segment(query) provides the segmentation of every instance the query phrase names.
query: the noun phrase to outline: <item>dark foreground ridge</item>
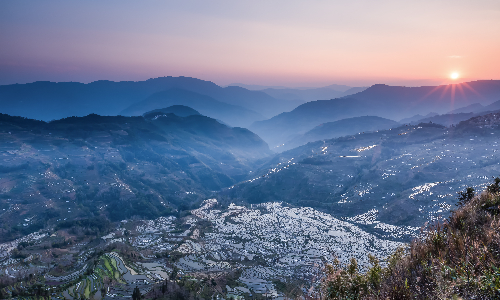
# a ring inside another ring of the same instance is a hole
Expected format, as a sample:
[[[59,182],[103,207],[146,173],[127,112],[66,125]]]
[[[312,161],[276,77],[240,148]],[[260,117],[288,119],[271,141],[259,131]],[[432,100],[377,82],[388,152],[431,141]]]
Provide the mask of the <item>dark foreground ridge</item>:
[[[350,265],[342,266],[337,261],[327,267],[322,289],[323,297],[327,299],[461,299],[499,299],[500,295],[500,223],[499,219],[500,207],[500,178],[496,178],[494,183],[479,195],[474,196],[474,189],[469,188],[464,192],[459,193],[459,207],[444,223],[437,223],[429,227],[424,236],[413,241],[407,249],[400,249],[387,259],[387,267],[382,267],[377,259],[370,256],[371,266],[365,274],[358,272],[356,260],[352,259]]]

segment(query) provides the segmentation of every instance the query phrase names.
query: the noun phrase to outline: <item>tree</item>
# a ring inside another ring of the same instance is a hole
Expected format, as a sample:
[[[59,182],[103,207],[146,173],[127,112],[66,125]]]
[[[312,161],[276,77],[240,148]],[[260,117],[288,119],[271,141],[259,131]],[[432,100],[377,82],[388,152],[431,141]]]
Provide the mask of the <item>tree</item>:
[[[493,193],[491,194],[496,194],[500,192],[500,185],[499,187],[500,182],[500,178],[498,177],[497,176],[494,180],[494,183],[492,184],[487,187],[488,192]]]
[[[469,186],[466,190],[466,191],[459,192],[458,200],[459,200],[457,205],[462,206],[471,200],[475,196],[475,192],[474,188],[470,187]]]
[[[372,288],[372,289],[376,291],[380,290],[380,286],[382,279],[382,267],[380,264],[379,260],[374,256],[370,254],[368,256],[370,264],[373,265],[368,270],[367,275],[368,283]]]
[[[132,298],[134,300],[140,300],[141,298],[141,294],[139,288],[136,286],[133,291]]]
[[[170,275],[170,280],[175,280],[177,276],[179,269],[175,266],[174,266],[172,271]]]
[[[358,265],[356,260],[353,256],[353,258],[351,258],[350,265],[348,267],[348,272],[351,277],[352,277],[357,273],[358,269]]]
[[[168,290],[168,288],[167,283],[163,283],[162,287],[161,288],[162,294],[164,295]]]

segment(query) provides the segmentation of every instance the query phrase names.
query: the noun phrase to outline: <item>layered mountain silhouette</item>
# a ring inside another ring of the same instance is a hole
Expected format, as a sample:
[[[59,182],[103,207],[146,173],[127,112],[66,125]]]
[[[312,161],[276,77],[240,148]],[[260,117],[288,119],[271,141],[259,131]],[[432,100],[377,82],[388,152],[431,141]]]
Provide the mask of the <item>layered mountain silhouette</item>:
[[[461,108],[455,109],[449,112],[449,114],[467,113],[474,112],[478,112],[483,110],[484,108],[484,106],[482,104],[478,103],[475,103],[471,104]]]
[[[117,221],[136,215],[151,217],[173,213],[181,206],[190,207],[209,197],[213,192],[242,180],[255,168],[257,161],[271,154],[267,144],[255,134],[246,129],[228,127],[211,118],[200,115],[179,116],[172,113],[165,113],[155,118],[89,115],[84,117],[73,117],[47,122],[0,114],[0,154],[0,164],[2,196],[0,203],[1,208],[9,207],[11,199],[22,199],[23,212],[41,217],[40,222],[44,222],[44,215],[47,210],[57,210],[57,216],[65,216],[69,207],[72,212],[68,215],[73,218],[90,217],[98,211],[106,212],[111,219]],[[4,219],[0,216],[1,224],[10,224],[18,221]],[[11,217],[19,219],[19,214],[7,214]]]
[[[351,95],[363,91],[367,87],[353,87],[333,85],[328,87],[306,89],[278,88],[268,88],[261,90],[263,92],[273,97],[278,99],[295,100],[300,101],[297,106],[303,103],[311,101],[331,99]]]
[[[472,82],[435,86],[411,87],[391,86],[380,84],[375,85],[363,91],[352,96],[357,99],[370,102],[376,102],[382,105],[387,105],[389,109],[382,117],[391,117],[394,119],[409,117],[416,114],[426,114],[430,112],[446,113],[453,109],[475,103],[479,103],[484,105],[492,103],[500,98],[500,80],[481,80]],[[395,108],[391,110],[391,105]]]
[[[428,118],[430,118],[439,115],[439,114],[432,112],[431,112],[424,116],[419,114],[418,114],[408,118],[404,118],[399,121],[399,123],[405,124],[418,122],[423,119]]]
[[[152,118],[156,118],[162,115],[171,113],[176,115],[180,117],[185,117],[193,115],[201,115],[199,112],[192,108],[188,106],[182,105],[173,105],[168,107],[160,109],[156,109],[145,113],[146,114],[143,114],[144,117],[150,119]]]
[[[205,94],[214,98],[227,103],[240,106],[250,110],[252,110],[262,115],[267,118],[269,118],[283,112],[292,110],[299,105],[303,103],[303,101],[286,100],[273,98],[273,97],[261,91],[250,91],[244,88],[235,86],[228,86],[228,87],[216,89],[212,92],[208,92]]]
[[[497,101],[489,105],[484,106],[478,103],[473,104],[459,109],[454,110],[449,113],[440,115],[436,114],[430,115],[423,117],[421,115],[417,115],[412,118],[404,119],[399,122],[401,123],[417,124],[422,122],[425,123],[435,123],[440,124],[445,126],[456,125],[461,122],[469,119],[473,117],[489,114],[493,112],[498,112],[500,109],[500,101]]]
[[[121,115],[132,116],[141,115],[149,111],[164,107],[175,105],[186,105],[198,111],[202,114],[210,117],[222,120],[224,122],[233,126],[245,127],[252,123],[253,120],[262,120],[264,117],[253,111],[237,106],[218,101],[211,97],[182,89],[174,88],[169,90],[155,93],[144,100],[132,105],[120,112]]]
[[[161,77],[144,81],[132,82],[125,81],[121,82],[103,81],[98,81],[87,84],[72,82],[37,82],[25,84],[0,85],[0,113],[15,115],[48,121],[71,116],[83,116],[93,113],[104,115],[116,115],[133,104],[144,100],[155,93],[175,88],[193,92],[211,97],[217,101],[255,111],[255,116],[263,115],[266,119],[285,111],[289,111],[298,105],[292,101],[278,100],[260,91],[250,91],[240,87],[231,87],[223,88],[211,82],[189,77]],[[180,105],[183,99],[178,99]],[[154,107],[155,110],[163,107]]]
[[[433,123],[440,124],[446,126],[456,125],[463,121],[467,120],[471,118],[489,114],[492,113],[498,113],[500,110],[496,110],[492,111],[483,111],[475,113],[473,112],[464,113],[466,112],[438,115],[431,117],[419,119],[411,122],[406,122],[414,125],[420,123]]]
[[[302,135],[298,136],[281,146],[279,150],[282,151],[289,150],[308,143],[320,140],[330,139],[338,137],[386,129],[399,126],[399,122],[375,116],[363,116],[361,117],[355,117],[322,124],[316,127]]]
[[[271,148],[284,144],[298,135],[302,135],[313,128],[323,123],[331,122],[346,118],[354,117],[371,114],[376,115],[381,110],[380,106],[373,103],[368,103],[352,98],[339,98],[337,99],[312,101],[304,104],[289,112],[278,115],[268,120],[255,122],[249,127],[251,131],[255,132],[267,142]]]
[[[256,91],[261,91],[277,99],[283,99],[291,101],[297,106],[306,102],[325,99],[331,99],[346,96],[360,92],[366,89],[366,87],[349,87],[351,86],[333,84],[328,86],[317,88],[291,88],[279,86],[270,86],[250,85],[239,83],[235,83],[228,86],[237,86]]]
[[[278,115],[268,120],[255,122],[250,128],[270,144],[271,148],[285,143],[297,134],[303,134],[318,125],[323,123],[335,121],[346,118],[368,115],[374,115],[391,119],[401,119],[410,117],[418,114],[425,115],[431,112],[440,113],[445,113],[456,107],[477,103],[489,104],[497,100],[500,96],[500,81],[496,80],[478,81],[459,84],[446,85],[433,87],[409,87],[391,86],[380,84],[375,85],[363,91],[347,97],[328,100],[314,101],[303,104],[292,111]]]
[[[450,114],[457,113],[471,113],[469,112],[475,113],[479,113],[483,112],[500,110],[500,100],[499,100],[487,105],[483,105],[479,103],[475,103],[449,112]]]

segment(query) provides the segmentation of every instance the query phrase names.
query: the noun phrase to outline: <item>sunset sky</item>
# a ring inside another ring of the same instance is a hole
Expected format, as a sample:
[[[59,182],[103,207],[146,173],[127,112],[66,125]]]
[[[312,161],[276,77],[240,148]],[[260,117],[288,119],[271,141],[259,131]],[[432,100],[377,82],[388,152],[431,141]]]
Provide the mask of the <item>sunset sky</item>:
[[[357,86],[379,83],[410,85],[430,85],[453,82],[452,74],[456,72],[457,82],[481,79],[500,79],[500,0],[408,1],[401,0],[387,1],[327,1],[320,0],[298,1],[209,1],[205,0],[159,1],[42,1],[0,0],[0,84],[23,83],[40,80],[89,82],[102,79],[113,80],[141,80],[162,76],[188,76],[212,81],[220,85],[238,82],[249,84],[295,86],[322,86],[335,83]]]

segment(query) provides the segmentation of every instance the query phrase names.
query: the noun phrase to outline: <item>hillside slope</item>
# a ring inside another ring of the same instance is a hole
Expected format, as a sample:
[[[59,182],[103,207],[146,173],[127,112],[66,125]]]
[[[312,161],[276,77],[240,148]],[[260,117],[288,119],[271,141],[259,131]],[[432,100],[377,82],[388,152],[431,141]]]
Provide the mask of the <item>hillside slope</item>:
[[[497,177],[494,183],[488,186],[484,192],[474,197],[474,190],[470,188],[459,194],[460,206],[444,223],[434,224],[427,228],[424,236],[413,241],[407,250],[401,249],[388,258],[386,267],[382,268],[377,259],[371,257],[372,267],[360,274],[355,259],[345,266],[335,263],[327,266],[322,286],[324,299],[498,299],[500,295],[500,259],[498,252],[500,245],[500,222],[498,218],[500,211],[500,178]]]
[[[390,236],[404,235],[405,229],[395,230],[393,226],[421,227],[425,222],[436,220],[441,215],[446,215],[456,202],[455,197],[450,191],[463,189],[464,185],[482,189],[490,177],[500,175],[500,153],[498,137],[500,133],[500,114],[490,114],[462,122],[455,127],[449,128],[436,124],[421,124],[413,126],[403,126],[391,129],[314,142],[276,155],[248,177],[248,181],[240,183],[223,193],[232,199],[254,203],[281,201],[294,205],[312,207],[330,213],[336,217],[364,225],[364,230]]]
[[[363,116],[361,117],[357,117],[339,120],[334,122],[327,122],[316,127],[302,135],[300,135],[281,146],[279,150],[283,151],[292,149],[299,146],[315,141],[334,138],[343,136],[356,134],[370,131],[383,130],[398,126],[400,124],[396,121],[374,116]]]
[[[65,218],[79,218],[105,215],[115,222],[135,216],[152,218],[190,208],[216,191],[242,180],[254,168],[257,160],[270,155],[269,147],[258,136],[243,128],[230,128],[210,118],[198,115],[179,117],[171,113],[154,119],[146,119],[142,117],[105,117],[94,115],[67,118],[48,123],[0,114],[0,223],[10,226],[9,232],[0,234],[2,240],[32,232],[46,225]]]

